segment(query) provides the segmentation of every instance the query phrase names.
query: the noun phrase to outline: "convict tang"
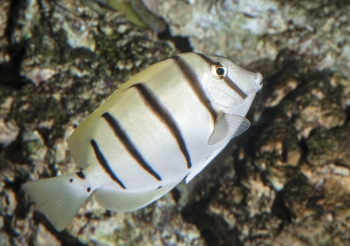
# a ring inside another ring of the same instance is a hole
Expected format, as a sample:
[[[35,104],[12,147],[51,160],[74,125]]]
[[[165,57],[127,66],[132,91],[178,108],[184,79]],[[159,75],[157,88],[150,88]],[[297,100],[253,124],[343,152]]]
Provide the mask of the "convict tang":
[[[57,230],[63,230],[70,222],[88,197],[93,193],[98,203],[106,209],[122,212],[132,211],[145,206],[165,194],[183,179],[189,182],[226,146],[231,139],[245,131],[250,125],[245,116],[256,94],[262,87],[262,78],[260,74],[244,70],[228,59],[218,56],[210,56],[194,53],[187,53],[175,56],[151,66],[133,77],[116,91],[97,109],[78,126],[68,141],[72,157],[81,171],[71,174],[29,182],[23,185],[23,188]]]

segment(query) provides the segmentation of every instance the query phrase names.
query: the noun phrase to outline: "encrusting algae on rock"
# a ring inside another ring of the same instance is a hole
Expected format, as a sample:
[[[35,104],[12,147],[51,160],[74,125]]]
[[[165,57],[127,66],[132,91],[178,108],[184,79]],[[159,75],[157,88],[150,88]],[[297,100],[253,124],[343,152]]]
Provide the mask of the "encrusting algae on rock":
[[[159,13],[169,26],[170,33],[187,38],[194,51],[209,54],[217,53],[236,61],[249,70],[261,72],[264,76],[264,88],[256,97],[248,117],[253,125],[249,130],[228,145],[218,158],[187,185],[178,186],[149,206],[131,213],[118,213],[104,209],[93,199],[88,199],[64,232],[58,233],[20,187],[30,180],[63,175],[80,171],[70,157],[67,141],[73,130],[113,91],[139,71],[176,53],[173,42],[154,40],[155,34],[148,29],[136,27],[118,13],[107,8],[102,15],[77,1],[66,0],[50,1],[46,0],[23,2],[3,0],[0,6],[0,71],[3,75],[0,83],[1,127],[0,148],[0,245],[70,245],[74,244],[137,245],[247,245],[270,244],[346,245],[349,241],[349,210],[348,204],[349,165],[346,153],[348,125],[350,117],[349,44],[349,6],[346,1],[312,2],[285,2],[270,0],[253,5],[248,1],[158,1]],[[250,27],[261,28],[255,23],[265,23],[262,34],[248,31]],[[72,42],[76,36],[82,42]]]

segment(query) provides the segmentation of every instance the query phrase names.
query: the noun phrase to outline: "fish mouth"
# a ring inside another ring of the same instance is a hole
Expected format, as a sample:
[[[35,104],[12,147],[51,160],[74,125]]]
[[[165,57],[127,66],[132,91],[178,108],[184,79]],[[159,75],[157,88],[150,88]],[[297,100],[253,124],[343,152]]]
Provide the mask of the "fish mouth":
[[[255,81],[255,85],[258,90],[261,90],[263,86],[262,80],[263,82],[263,77],[258,71],[256,74]]]

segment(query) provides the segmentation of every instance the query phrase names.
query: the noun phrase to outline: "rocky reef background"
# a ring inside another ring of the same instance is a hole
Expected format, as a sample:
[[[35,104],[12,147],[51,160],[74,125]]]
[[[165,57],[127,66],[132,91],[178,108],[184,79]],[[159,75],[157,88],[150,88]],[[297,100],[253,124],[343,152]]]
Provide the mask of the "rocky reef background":
[[[295,1],[259,0],[255,1],[227,0],[169,0],[147,1],[159,17],[144,14],[140,11],[128,16],[121,4],[133,7],[142,1],[102,0],[96,1],[54,0],[0,0],[0,245],[251,245],[349,245],[350,235],[350,2],[343,0]],[[77,171],[67,147],[67,139],[75,127],[120,85],[133,75],[150,65],[177,53],[190,50],[229,57],[245,68],[258,71],[264,76],[264,88],[257,96],[248,116],[253,125],[246,133],[232,141],[226,149],[197,177],[187,185],[181,184],[170,193],[145,208],[135,212],[124,214],[107,211],[91,199],[83,206],[71,224],[62,232],[57,232],[22,191],[20,186],[29,180],[59,175]]]

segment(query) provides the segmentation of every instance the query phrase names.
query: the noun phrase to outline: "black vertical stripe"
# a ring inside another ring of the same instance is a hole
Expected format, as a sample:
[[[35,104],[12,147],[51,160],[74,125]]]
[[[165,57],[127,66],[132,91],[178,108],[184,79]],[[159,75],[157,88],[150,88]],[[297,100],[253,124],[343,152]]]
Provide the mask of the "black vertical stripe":
[[[85,179],[85,174],[81,171],[77,172],[76,171],[77,176],[81,179]]]
[[[110,167],[106,159],[100,149],[96,141],[95,140],[91,140],[90,142],[93,149],[95,153],[97,159],[99,163],[105,171],[111,178],[113,180],[119,184],[123,189],[126,189],[125,185],[123,184],[119,178],[115,175],[113,171]]]
[[[227,85],[239,95],[242,99],[246,99],[247,98],[247,94],[242,90],[238,87],[238,85],[227,76],[223,79],[226,84]],[[216,62],[212,60],[212,59],[205,55],[199,53],[195,53],[199,56],[210,66],[211,66]]]
[[[170,113],[164,106],[157,98],[147,86],[141,83],[131,86],[135,87],[142,97],[147,106],[150,107],[151,111],[157,115],[158,117],[165,125],[169,130],[176,140],[181,151],[187,162],[187,168],[191,168],[192,164],[190,158],[190,156],[183,138],[181,133],[177,125],[175,120]]]
[[[211,116],[214,123],[215,124],[217,117],[217,113],[213,107],[202,86],[197,76],[190,67],[182,58],[178,56],[173,56],[175,57],[171,57],[171,58],[179,68],[183,75],[186,79],[189,84],[197,97],[203,105],[209,112]]]
[[[125,148],[129,153],[137,162],[142,168],[159,181],[163,180],[162,179],[159,174],[154,171],[151,167],[144,159],[122,128],[117,120],[112,115],[107,112],[102,115],[102,116],[107,122],[113,131],[115,135],[121,142]]]
[[[242,99],[246,99],[247,98],[247,94],[242,90],[238,87],[238,85],[227,76],[223,79],[226,84],[227,85],[239,95]]]
[[[194,53],[196,54],[202,58],[210,67],[215,63],[212,59],[205,55],[200,53]]]

